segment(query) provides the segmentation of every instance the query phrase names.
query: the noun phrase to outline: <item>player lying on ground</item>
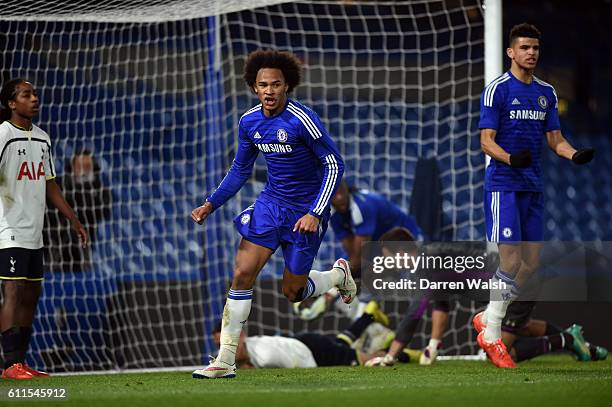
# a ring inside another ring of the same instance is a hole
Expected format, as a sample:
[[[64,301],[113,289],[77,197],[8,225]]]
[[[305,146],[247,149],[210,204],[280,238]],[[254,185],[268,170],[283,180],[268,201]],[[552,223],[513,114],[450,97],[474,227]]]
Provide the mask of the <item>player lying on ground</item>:
[[[370,366],[380,363],[391,365],[400,357],[404,357],[402,352],[411,341],[431,299],[431,292],[423,291],[414,296],[410,301],[408,309],[395,331],[395,338],[386,356],[386,363],[381,360],[368,362]],[[420,364],[430,365],[436,358],[448,320],[450,305],[449,301],[435,301],[432,313],[432,327],[430,339],[428,344],[420,356]],[[318,299],[311,304],[306,305],[296,304],[295,311],[304,319],[309,320],[320,316],[326,309],[329,299],[325,302]],[[415,243],[415,238],[409,230],[403,227],[394,227],[377,238],[381,242],[402,242]],[[383,253],[387,256],[391,255],[390,249],[383,247]],[[416,245],[410,251],[412,255],[416,255]],[[328,294],[328,298],[333,297],[333,294]]]
[[[593,355],[592,360],[598,360],[605,359],[607,352],[605,348],[593,346],[584,341],[578,325],[574,325],[564,331],[545,321],[530,319],[534,303],[529,303],[520,301],[510,304],[507,317],[503,320],[504,337],[515,361],[527,360],[542,354],[559,350],[566,350],[574,353],[579,360],[587,360],[589,353]],[[433,301],[431,336],[428,344],[420,357],[420,364],[428,365],[434,362],[437,357],[449,318],[450,302],[431,299],[431,292],[424,291],[421,296],[412,299],[404,317],[400,322],[395,331],[395,338],[385,356],[368,361],[367,366],[390,366],[394,364],[399,356],[403,356],[402,351],[411,341],[421,321],[430,301]],[[383,254],[387,256],[391,255],[391,247],[385,247],[385,242],[408,242],[404,249],[412,255],[416,254],[416,249],[410,245],[415,243],[413,238],[407,230],[400,228],[396,228],[383,235],[380,239],[383,245]],[[518,338],[517,342],[511,347],[512,341]],[[480,321],[480,317],[476,317],[474,321]],[[484,328],[479,325],[479,332]]]
[[[4,84],[0,93],[0,101],[3,107],[0,113],[0,172],[2,196],[0,203],[0,279],[2,283],[2,305],[0,309],[0,321],[1,343],[4,356],[3,379],[31,379],[35,377],[48,377],[47,373],[35,370],[24,363],[32,332],[32,325],[42,288],[43,272],[43,242],[42,233],[46,201],[58,209],[70,222],[84,248],[88,242],[87,232],[65,199],[55,180],[55,174],[49,135],[31,122],[39,113],[39,101],[36,91],[31,83],[23,79],[14,79]]]
[[[575,150],[561,134],[557,108],[558,100],[553,86],[535,77],[534,72],[539,57],[540,43],[540,32],[533,25],[521,24],[511,28],[507,55],[511,60],[511,69],[491,82],[484,90],[481,98],[480,139],[483,152],[493,158],[486,170],[484,186],[485,195],[484,204],[487,239],[498,244],[500,259],[500,266],[494,277],[496,283],[504,282],[509,288],[490,301],[482,318],[486,327],[478,336],[477,340],[495,366],[512,369],[515,365],[501,338],[501,325],[508,306],[519,293],[524,284],[538,268],[541,245],[543,238],[543,212],[544,208],[540,161],[542,142],[544,135],[549,147],[558,155],[580,165],[590,162],[594,155],[593,149]]]
[[[258,274],[273,253],[281,246],[285,262],[282,287],[283,293],[292,303],[314,296],[318,296],[337,286],[344,302],[351,303],[356,295],[356,287],[347,262],[340,258],[331,270],[323,272],[311,271],[311,267],[327,228],[330,201],[342,179],[344,163],[333,141],[317,115],[311,109],[287,96],[300,83],[302,64],[292,53],[260,50],[250,54],[245,63],[244,76],[247,85],[259,99],[260,103],[243,114],[238,124],[238,148],[231,168],[216,190],[203,205],[193,210],[191,219],[200,224],[216,209],[237,193],[249,178],[257,155],[261,151],[267,162],[268,182],[255,202],[236,217],[234,223],[242,237],[235,260],[233,279],[223,313],[219,354],[211,364],[201,371],[204,378],[235,377],[235,356],[243,324],[247,321],[251,306],[253,287]]]
[[[536,303],[532,301],[514,301],[509,305],[502,324],[502,339],[514,362],[518,362],[530,359],[545,354],[558,351],[566,351],[571,353],[580,361],[597,361],[606,359],[608,352],[606,348],[590,344],[584,339],[581,325],[574,324],[564,330],[549,322],[543,320],[531,319],[531,315]],[[476,314],[473,320],[474,328],[480,333],[485,327],[482,318],[483,312]]]
[[[372,358],[385,354],[382,350],[388,342],[387,335],[393,333],[380,324],[388,321],[388,317],[378,309],[376,302],[372,301],[366,308],[364,314],[345,331],[336,338],[313,333],[300,334],[293,337],[277,336],[252,336],[248,337],[242,332],[236,351],[236,363],[242,368],[309,368],[325,366],[357,366]],[[217,326],[213,332],[215,344],[219,347],[221,339],[221,326]],[[353,347],[353,341],[348,338],[360,339],[369,344],[363,348]],[[198,370],[192,373],[194,378],[206,378],[204,370]]]
[[[519,362],[532,359],[548,353],[565,351],[575,356],[578,361],[593,361],[606,360],[609,351],[604,347],[593,345],[584,339],[581,326],[575,324],[564,330],[547,321],[535,319],[530,319],[528,310],[533,307],[527,302],[513,302],[509,307],[502,326],[502,337],[513,360]],[[366,362],[366,366],[391,366],[404,356],[403,351],[412,338],[420,320],[416,321],[412,318],[404,318],[395,332],[396,336],[385,356],[373,358]],[[432,315],[432,323],[431,340],[420,357],[420,364],[425,365],[432,364],[437,357],[448,318],[448,309],[436,301]],[[477,325],[479,332],[485,328],[481,325]],[[432,346],[432,339],[438,339],[434,343],[437,347]]]

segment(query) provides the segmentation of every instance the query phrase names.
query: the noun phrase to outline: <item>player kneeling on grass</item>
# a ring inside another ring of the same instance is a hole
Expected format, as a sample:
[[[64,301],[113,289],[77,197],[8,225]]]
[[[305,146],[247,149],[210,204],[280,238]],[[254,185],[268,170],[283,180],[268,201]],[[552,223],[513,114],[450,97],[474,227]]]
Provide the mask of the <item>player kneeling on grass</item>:
[[[411,341],[426,311],[431,298],[431,292],[421,290],[418,295],[411,299],[407,310],[395,331],[395,338],[384,356],[372,359],[365,364],[369,367],[382,366],[391,366],[405,357],[407,346]],[[428,344],[420,355],[419,360],[420,365],[431,365],[436,359],[442,344],[442,340],[448,321],[450,306],[449,301],[433,301],[431,335]],[[388,243],[399,242],[404,242],[404,249],[411,255],[416,255],[417,249],[415,239],[409,230],[400,227],[392,229],[379,238],[383,245],[382,249],[385,256],[392,256],[392,250]]]
[[[244,78],[249,88],[257,95],[260,103],[242,114],[238,127],[238,148],[231,168],[214,193],[206,199],[205,203],[191,212],[192,219],[200,224],[216,209],[237,193],[249,178],[257,155],[261,151],[267,162],[268,182],[254,204],[238,215],[234,222],[242,238],[236,255],[233,279],[224,310],[220,335],[220,350],[216,359],[197,374],[209,378],[234,377],[236,353],[243,324],[247,321],[250,310],[254,284],[258,274],[273,253],[281,246],[285,262],[283,278],[283,293],[292,303],[323,294],[333,287],[337,287],[345,303],[352,303],[357,291],[347,260],[339,259],[328,272],[309,271],[326,231],[330,213],[330,202],[342,178],[344,163],[333,141],[317,115],[310,109],[287,96],[300,83],[302,64],[292,53],[260,50],[250,54],[245,64]]]
[[[425,240],[424,233],[417,223],[416,219],[390,200],[379,193],[350,186],[343,181],[339,187],[331,202],[332,208],[332,215],[330,219],[330,224],[334,233],[334,238],[340,242],[350,261],[353,277],[357,278],[361,276],[361,269],[362,249],[365,243],[378,240],[386,233],[395,228],[402,228],[408,230],[415,239],[419,241]],[[338,308],[350,318],[355,319],[360,316],[364,308],[369,301],[378,297],[374,293],[362,288],[359,297],[359,305],[348,310],[340,303]]]
[[[2,283],[2,305],[0,311],[1,344],[4,362],[3,379],[31,379],[35,377],[48,377],[47,373],[30,368],[25,362],[43,278],[43,240],[42,233],[46,200],[54,206],[69,220],[84,247],[88,244],[87,232],[65,199],[54,179],[55,175],[49,135],[31,122],[39,110],[39,100],[33,85],[24,79],[14,79],[4,84],[0,93],[0,101],[3,107],[0,113],[0,178],[2,182],[2,198],[0,202],[0,279]]]

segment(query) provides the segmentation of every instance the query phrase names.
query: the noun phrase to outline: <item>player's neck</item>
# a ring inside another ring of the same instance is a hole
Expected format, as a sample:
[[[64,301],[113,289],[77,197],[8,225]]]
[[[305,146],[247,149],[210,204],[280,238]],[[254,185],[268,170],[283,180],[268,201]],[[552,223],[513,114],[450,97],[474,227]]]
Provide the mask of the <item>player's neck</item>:
[[[265,117],[268,118],[275,116],[282,110],[279,106],[279,108],[272,110],[264,109],[263,112]]]
[[[32,126],[32,120],[17,115],[13,115],[9,120],[13,125],[19,128],[26,130],[31,130]]]
[[[510,70],[513,76],[520,81],[526,84],[531,84],[533,80],[533,70],[528,70],[521,67],[513,63]]]

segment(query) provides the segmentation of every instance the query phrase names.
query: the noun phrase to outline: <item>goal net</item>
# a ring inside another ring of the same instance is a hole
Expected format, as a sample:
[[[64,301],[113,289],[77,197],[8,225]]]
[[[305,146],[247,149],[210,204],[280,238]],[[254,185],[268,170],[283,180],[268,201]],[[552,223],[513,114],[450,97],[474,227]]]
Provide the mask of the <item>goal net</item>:
[[[0,10],[0,69],[3,83],[14,76],[28,78],[40,92],[42,111],[36,123],[50,134],[59,182],[93,237],[91,250],[79,249],[66,224],[53,209],[47,215],[47,250],[44,292],[39,305],[29,363],[53,371],[80,371],[199,365],[215,350],[210,332],[221,315],[238,238],[231,222],[234,216],[251,203],[265,182],[265,162],[257,160],[255,174],[239,194],[199,227],[190,220],[191,210],[217,185],[231,164],[236,144],[236,128],[240,114],[257,103],[240,78],[247,53],[262,47],[291,50],[305,62],[305,79],[294,96],[318,112],[345,158],[347,180],[355,186],[378,191],[408,211],[410,205],[416,164],[420,158],[435,159],[439,170],[443,215],[441,237],[447,240],[477,240],[482,238],[481,191],[484,163],[477,138],[478,100],[483,84],[483,24],[479,0],[369,2],[365,1],[288,2],[256,0],[250,2],[197,0],[171,1],[152,0],[78,1],[7,0]],[[248,330],[250,334],[290,334],[305,330],[332,334],[347,326],[348,319],[335,311],[309,324],[297,319],[278,288],[283,265],[278,256],[264,269],[258,283]],[[445,344],[448,353],[472,353],[476,349],[466,322],[474,307],[467,302],[454,310]],[[315,264],[318,269],[328,269],[341,251],[330,229]],[[406,304],[389,298],[382,306],[397,322]],[[95,160],[92,173],[81,173],[83,154]],[[420,331],[415,346],[426,336]]]

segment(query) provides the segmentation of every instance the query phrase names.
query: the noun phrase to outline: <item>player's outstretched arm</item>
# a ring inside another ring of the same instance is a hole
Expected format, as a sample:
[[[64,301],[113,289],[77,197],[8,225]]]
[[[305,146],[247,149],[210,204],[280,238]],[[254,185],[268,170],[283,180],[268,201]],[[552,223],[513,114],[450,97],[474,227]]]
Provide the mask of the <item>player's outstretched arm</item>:
[[[531,163],[531,153],[527,149],[511,155],[495,142],[495,139],[497,131],[493,129],[483,128],[480,132],[480,136],[481,148],[484,153],[490,156],[494,159],[516,168],[523,168],[528,167]]]
[[[569,144],[569,143],[563,136],[560,130],[554,130],[552,131],[546,132],[547,141],[549,146],[556,154],[573,162],[579,165],[585,164],[591,161],[594,156],[594,149],[588,148],[577,150]]]
[[[203,204],[200,209],[196,208],[192,213],[192,218],[197,222],[201,224],[205,220],[204,213],[206,217],[215,209],[220,207],[238,192],[251,176],[252,170],[259,151],[249,139],[241,121],[239,125],[238,146],[237,151],[232,164],[228,172],[214,192],[206,199],[209,204],[210,212],[205,212]],[[193,214],[196,210],[201,214],[195,217]],[[201,218],[201,221],[196,220],[197,217]]]
[[[55,181],[55,179],[50,179],[46,181],[46,196],[49,203],[60,211],[70,222],[73,229],[79,238],[82,246],[86,248],[89,243],[89,240],[87,232],[70,206],[66,201],[59,187]]]

